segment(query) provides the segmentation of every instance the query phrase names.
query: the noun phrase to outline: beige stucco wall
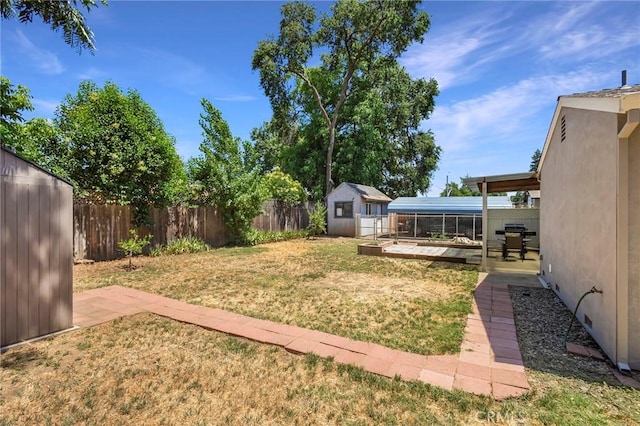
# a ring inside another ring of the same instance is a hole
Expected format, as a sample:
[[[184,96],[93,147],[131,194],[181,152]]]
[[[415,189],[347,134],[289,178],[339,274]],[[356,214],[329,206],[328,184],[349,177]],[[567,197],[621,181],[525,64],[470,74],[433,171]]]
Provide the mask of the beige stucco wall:
[[[628,255],[629,269],[629,363],[633,369],[640,369],[640,127],[637,127],[629,139],[629,244],[629,251]]]
[[[335,190],[331,192],[327,198],[328,221],[327,222],[327,234],[334,236],[341,236],[354,237],[356,233],[355,230],[355,220],[356,214],[360,212],[361,206],[361,197],[353,189],[346,185],[340,184]],[[335,218],[335,202],[349,202],[353,202],[353,218]]]
[[[541,171],[541,195],[544,200],[541,206],[540,241],[542,257],[541,272],[570,310],[574,310],[579,298],[593,286],[603,290],[603,294],[591,294],[584,299],[577,314],[578,319],[583,323],[585,313],[592,320],[593,326],[590,332],[609,357],[615,359],[616,324],[616,174],[618,115],[611,113],[563,108],[559,117],[566,116],[566,140],[562,143],[560,133],[561,119],[557,123]]]

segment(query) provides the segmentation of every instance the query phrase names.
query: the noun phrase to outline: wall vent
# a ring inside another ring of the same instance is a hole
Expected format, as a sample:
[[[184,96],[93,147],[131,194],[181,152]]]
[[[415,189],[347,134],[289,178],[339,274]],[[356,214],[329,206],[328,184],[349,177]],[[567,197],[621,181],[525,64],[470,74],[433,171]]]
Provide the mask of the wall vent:
[[[563,115],[561,118],[561,142],[564,142],[566,138],[566,117]]]
[[[592,329],[592,321],[585,313],[584,318],[584,322],[586,326],[590,329]]]

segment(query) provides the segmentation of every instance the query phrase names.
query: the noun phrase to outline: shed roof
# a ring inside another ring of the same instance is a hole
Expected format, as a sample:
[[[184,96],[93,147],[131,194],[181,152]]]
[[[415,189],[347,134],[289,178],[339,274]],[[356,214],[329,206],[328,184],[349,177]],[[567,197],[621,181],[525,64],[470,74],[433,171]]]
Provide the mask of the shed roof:
[[[391,202],[388,207],[388,212],[405,213],[432,214],[482,214],[482,197],[466,196],[468,197],[400,197]],[[508,196],[487,196],[488,208],[493,209],[499,209],[512,208],[513,206]]]
[[[389,202],[393,200],[376,188],[369,186],[345,182],[343,184],[349,187],[358,193],[364,200],[371,201],[378,201]]]
[[[69,185],[70,186],[74,185],[68,180],[50,171],[31,160],[28,159],[18,154],[12,150],[8,148],[3,145],[0,145],[0,150],[1,150],[25,162],[48,175],[57,179]],[[1,175],[5,175],[5,171],[2,171]]]

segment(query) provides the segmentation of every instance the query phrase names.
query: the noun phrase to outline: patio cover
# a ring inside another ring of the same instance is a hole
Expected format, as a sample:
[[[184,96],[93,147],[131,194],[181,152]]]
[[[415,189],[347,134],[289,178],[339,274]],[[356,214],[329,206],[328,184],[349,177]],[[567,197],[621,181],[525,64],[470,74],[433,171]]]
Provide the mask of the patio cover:
[[[510,174],[478,177],[470,177],[463,180],[471,189],[473,185],[477,185],[483,196],[482,225],[483,232],[482,237],[482,256],[481,271],[485,272],[487,263],[487,250],[488,236],[486,231],[488,228],[488,210],[487,193],[517,191],[536,190],[540,190],[540,184],[537,172],[527,172],[525,173]]]
[[[483,192],[483,182],[487,181],[487,193],[506,192],[517,191],[536,190],[540,190],[540,183],[536,172],[528,172],[524,173],[510,174],[481,177],[474,177],[464,178],[463,181],[472,189],[473,185],[477,185],[479,191]]]

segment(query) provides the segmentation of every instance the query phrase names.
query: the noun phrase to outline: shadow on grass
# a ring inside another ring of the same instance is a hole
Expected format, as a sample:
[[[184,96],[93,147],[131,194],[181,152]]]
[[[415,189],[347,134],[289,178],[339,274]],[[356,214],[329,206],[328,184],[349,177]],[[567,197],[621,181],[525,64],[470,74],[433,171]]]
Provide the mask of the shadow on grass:
[[[4,369],[18,370],[22,370],[29,366],[30,363],[45,361],[49,358],[44,351],[36,348],[28,348],[24,350],[14,350],[3,353],[0,362],[0,367]]]

